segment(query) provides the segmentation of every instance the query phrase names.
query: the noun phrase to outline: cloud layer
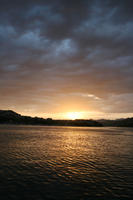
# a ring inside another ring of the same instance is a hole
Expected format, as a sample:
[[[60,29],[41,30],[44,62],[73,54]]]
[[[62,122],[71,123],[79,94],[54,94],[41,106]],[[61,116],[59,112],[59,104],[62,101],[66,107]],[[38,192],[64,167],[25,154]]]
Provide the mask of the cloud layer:
[[[132,0],[106,0],[108,1],[100,0],[70,0],[72,1],[64,0],[23,0],[22,2],[15,0],[1,0],[0,13],[0,109],[13,109],[24,114],[37,115],[43,115],[53,113],[60,113],[70,111],[100,112],[106,114],[124,113],[128,116],[133,113],[133,26],[133,14],[132,10],[133,4]]]

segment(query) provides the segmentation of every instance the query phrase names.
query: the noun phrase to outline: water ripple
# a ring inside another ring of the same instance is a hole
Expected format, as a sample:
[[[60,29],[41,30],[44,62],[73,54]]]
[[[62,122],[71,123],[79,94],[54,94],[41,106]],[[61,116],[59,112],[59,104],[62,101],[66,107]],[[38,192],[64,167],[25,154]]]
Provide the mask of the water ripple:
[[[34,200],[49,199],[70,199],[74,200],[82,199],[93,200],[97,199],[108,200],[115,200],[119,199],[123,200],[132,199],[133,193],[133,142],[132,138],[133,134],[133,129],[123,128],[87,128],[65,127],[52,127],[30,126],[0,126],[0,188],[0,195],[2,200],[7,199],[11,200],[26,199]]]

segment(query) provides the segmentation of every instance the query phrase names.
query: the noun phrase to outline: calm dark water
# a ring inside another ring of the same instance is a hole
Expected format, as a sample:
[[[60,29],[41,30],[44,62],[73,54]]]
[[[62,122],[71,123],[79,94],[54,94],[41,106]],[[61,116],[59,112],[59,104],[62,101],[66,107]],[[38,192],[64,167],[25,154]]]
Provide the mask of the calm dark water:
[[[0,126],[0,199],[3,200],[7,199],[12,200],[37,200],[50,199],[65,200],[69,199],[74,200],[117,200],[121,199],[123,200],[132,199],[133,195],[133,129],[129,128],[87,128],[65,127],[51,127],[29,126]]]

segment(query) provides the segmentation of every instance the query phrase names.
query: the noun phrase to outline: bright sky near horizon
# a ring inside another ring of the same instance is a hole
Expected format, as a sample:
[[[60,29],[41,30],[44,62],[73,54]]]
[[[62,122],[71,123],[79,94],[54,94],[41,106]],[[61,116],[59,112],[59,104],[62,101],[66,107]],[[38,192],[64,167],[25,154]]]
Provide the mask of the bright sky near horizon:
[[[129,0],[107,0],[109,1],[101,0],[69,0],[37,0],[25,0],[21,1],[11,0],[0,0],[0,7],[0,109],[11,109],[21,114],[26,115],[67,119],[92,118],[96,119],[101,118],[110,118],[133,117],[133,22],[133,1]]]

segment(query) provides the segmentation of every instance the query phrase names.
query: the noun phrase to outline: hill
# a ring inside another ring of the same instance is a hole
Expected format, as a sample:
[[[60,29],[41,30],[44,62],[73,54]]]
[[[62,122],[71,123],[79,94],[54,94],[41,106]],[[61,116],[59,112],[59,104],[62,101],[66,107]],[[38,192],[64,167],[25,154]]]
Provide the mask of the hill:
[[[11,110],[0,110],[0,124],[16,124],[33,125],[41,125],[58,126],[76,126],[93,127],[109,126],[116,127],[133,127],[133,118],[119,119],[113,120],[109,120],[103,119],[95,121],[96,120],[86,120],[82,119],[70,120],[54,120],[50,118],[44,119],[45,118],[36,117],[24,116],[15,112]]]
[[[103,126],[107,126],[120,127],[133,127],[133,118],[127,118],[125,119],[108,120],[104,119],[103,120],[99,120],[97,121],[103,124]]]
[[[93,127],[91,126],[97,127],[101,127],[102,125],[103,124],[94,120],[81,120],[83,119],[77,120],[53,120],[50,118],[46,119],[37,117],[23,116],[11,110],[0,110],[0,124],[17,124],[34,125],[41,125],[58,126],[84,126]]]

